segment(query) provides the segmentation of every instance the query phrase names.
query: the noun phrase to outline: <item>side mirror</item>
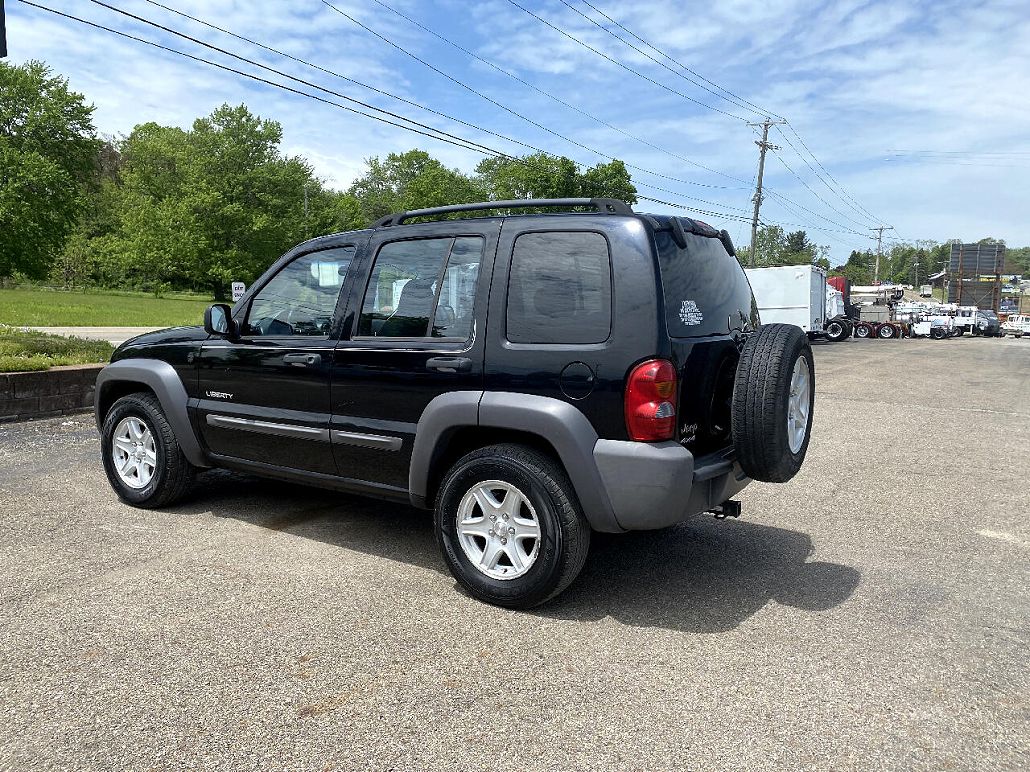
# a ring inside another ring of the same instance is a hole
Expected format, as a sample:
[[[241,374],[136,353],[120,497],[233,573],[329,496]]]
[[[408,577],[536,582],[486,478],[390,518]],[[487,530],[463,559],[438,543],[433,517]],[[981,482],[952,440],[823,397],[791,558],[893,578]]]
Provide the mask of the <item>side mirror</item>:
[[[210,306],[205,310],[204,319],[204,328],[207,333],[211,335],[218,335],[232,339],[236,337],[236,325],[231,316],[231,310],[229,305],[217,303]]]

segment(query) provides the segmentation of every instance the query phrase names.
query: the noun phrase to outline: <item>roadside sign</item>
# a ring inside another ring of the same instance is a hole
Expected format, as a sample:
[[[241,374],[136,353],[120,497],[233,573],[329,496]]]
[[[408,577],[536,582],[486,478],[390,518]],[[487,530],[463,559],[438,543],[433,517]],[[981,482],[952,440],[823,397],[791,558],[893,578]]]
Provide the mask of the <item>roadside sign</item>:
[[[245,283],[236,281],[237,282],[232,282],[232,299],[234,303],[238,302],[242,298],[246,291],[246,287]]]

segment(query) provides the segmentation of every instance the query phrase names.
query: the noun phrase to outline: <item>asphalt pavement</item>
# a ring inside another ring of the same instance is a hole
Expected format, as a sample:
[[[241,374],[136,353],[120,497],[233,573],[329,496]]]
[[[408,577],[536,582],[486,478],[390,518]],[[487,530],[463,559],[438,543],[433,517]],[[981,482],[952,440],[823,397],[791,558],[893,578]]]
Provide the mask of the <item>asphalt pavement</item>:
[[[798,477],[786,485],[753,484],[743,492],[741,520],[702,519],[660,532],[597,537],[584,573],[560,599],[530,613],[501,610],[473,601],[458,591],[438,554],[428,513],[390,504],[219,472],[205,475],[189,502],[152,513],[118,503],[101,472],[96,429],[88,414],[0,427],[0,769],[848,769],[1026,769],[1030,764],[1030,601],[1030,341],[965,339],[817,343],[817,407],[809,458]]]

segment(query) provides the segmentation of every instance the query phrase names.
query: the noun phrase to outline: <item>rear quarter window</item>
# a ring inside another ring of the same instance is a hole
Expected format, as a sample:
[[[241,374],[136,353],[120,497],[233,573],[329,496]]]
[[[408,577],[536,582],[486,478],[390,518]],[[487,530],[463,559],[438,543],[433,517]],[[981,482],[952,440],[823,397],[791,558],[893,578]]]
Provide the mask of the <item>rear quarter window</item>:
[[[610,337],[612,312],[612,290],[611,259],[607,239],[598,232],[529,232],[518,236],[514,243],[508,289],[506,320],[506,338],[513,343],[555,343],[578,344],[601,343]]]
[[[719,240],[688,233],[686,247],[680,249],[668,231],[659,231],[655,233],[666,312],[667,329],[670,337],[701,337],[723,334],[758,325],[758,312],[747,278],[737,260],[727,252]]]

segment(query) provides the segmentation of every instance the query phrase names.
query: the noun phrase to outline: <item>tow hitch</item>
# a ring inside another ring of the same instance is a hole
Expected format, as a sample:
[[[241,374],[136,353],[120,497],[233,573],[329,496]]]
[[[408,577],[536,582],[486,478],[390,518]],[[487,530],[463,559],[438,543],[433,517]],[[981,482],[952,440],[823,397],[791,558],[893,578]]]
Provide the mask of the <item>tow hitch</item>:
[[[729,500],[721,504],[706,511],[713,513],[716,519],[725,519],[728,517],[738,518],[741,513],[741,502],[733,500]]]

